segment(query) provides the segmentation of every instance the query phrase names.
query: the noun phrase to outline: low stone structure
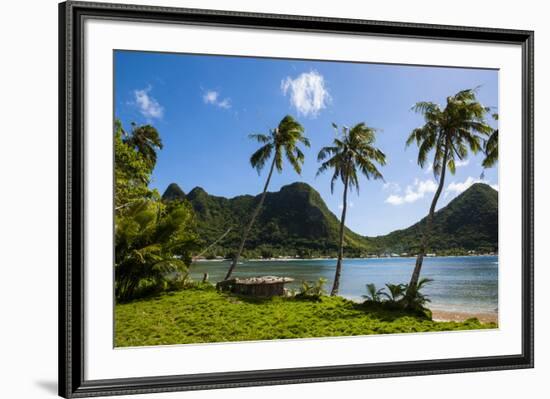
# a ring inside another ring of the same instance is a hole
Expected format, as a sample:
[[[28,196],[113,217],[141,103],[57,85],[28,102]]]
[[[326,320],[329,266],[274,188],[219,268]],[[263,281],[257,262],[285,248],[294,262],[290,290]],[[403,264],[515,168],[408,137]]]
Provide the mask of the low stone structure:
[[[239,278],[235,278],[217,283],[218,288],[222,290],[226,290],[239,295],[244,295],[258,297],[262,297],[283,296],[285,292],[284,284],[294,281],[294,279],[288,277],[266,276],[260,276],[262,277]]]

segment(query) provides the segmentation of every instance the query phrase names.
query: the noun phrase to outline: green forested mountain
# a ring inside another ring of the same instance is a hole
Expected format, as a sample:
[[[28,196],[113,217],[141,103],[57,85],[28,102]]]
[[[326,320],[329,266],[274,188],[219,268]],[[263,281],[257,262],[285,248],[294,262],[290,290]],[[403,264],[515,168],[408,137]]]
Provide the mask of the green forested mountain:
[[[245,256],[250,257],[289,255],[310,256],[335,255],[337,250],[339,220],[328,208],[317,191],[305,183],[294,183],[283,187],[277,192],[268,193],[257,221],[253,227],[245,249]],[[486,251],[497,249],[498,192],[485,184],[475,184],[435,214],[431,251],[464,252],[469,250]],[[190,202],[196,214],[198,232],[205,246],[215,241],[229,229],[232,230],[211,251],[210,256],[230,256],[237,246],[245,224],[249,220],[253,207],[259,200],[259,196],[244,195],[229,199],[208,194],[204,189],[197,187],[185,194],[177,184],[172,183],[163,195],[164,201],[185,200]],[[385,236],[373,237],[363,237],[346,228],[345,239],[346,256],[361,256],[391,252],[414,252],[419,240],[419,230],[423,220],[408,228],[393,232]]]
[[[172,201],[177,200],[181,201],[185,199],[185,194],[178,184],[174,183],[171,183],[167,188],[163,194],[162,196],[162,200],[165,201]]]
[[[460,195],[454,199],[446,206],[435,213],[431,238],[429,245],[430,251],[441,252],[456,252],[473,250],[485,252],[498,251],[498,192],[486,184],[476,183]],[[387,235],[375,238],[378,247],[390,249],[394,252],[415,252],[418,248],[418,237],[422,230],[422,226],[425,222],[426,217],[419,222],[405,229],[395,231]]]

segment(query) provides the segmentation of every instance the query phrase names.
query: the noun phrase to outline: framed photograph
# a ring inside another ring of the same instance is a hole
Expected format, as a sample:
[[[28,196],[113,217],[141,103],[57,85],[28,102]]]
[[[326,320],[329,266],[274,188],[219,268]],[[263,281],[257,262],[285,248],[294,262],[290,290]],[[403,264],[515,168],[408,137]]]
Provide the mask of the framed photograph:
[[[59,394],[64,398],[495,370],[533,367],[533,32],[526,31],[206,10],[65,1],[59,7],[60,33],[59,37],[60,131]]]

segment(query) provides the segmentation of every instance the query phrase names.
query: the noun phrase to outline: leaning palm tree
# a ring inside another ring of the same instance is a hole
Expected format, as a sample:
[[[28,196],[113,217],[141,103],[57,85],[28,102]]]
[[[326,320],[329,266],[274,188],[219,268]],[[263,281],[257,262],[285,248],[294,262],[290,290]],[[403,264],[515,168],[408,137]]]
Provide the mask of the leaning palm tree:
[[[495,165],[498,160],[498,131],[500,130],[496,129],[485,142],[484,146],[485,158],[482,163],[483,168],[489,168]],[[494,113],[493,118],[498,122],[498,114]]]
[[[347,197],[348,191],[354,188],[359,189],[358,171],[368,179],[384,179],[374,163],[385,165],[386,159],[385,154],[374,146],[375,140],[375,129],[368,127],[363,123],[359,123],[350,129],[342,126],[340,137],[334,138],[333,145],[322,148],[318,155],[318,162],[324,161],[318,170],[317,175],[321,174],[330,168],[334,170],[331,182],[331,192],[333,192],[335,183],[339,178],[344,185],[342,214],[340,219],[339,242],[339,249],[334,282],[331,292],[332,296],[337,295],[338,291],[343,259],[345,220],[347,208]],[[333,123],[333,127],[338,131],[338,126]]]
[[[251,165],[259,174],[268,161],[272,158],[271,164],[267,179],[260,199],[254,210],[251,218],[243,233],[238,251],[235,255],[225,278],[226,281],[230,278],[243,251],[247,238],[263,204],[272,175],[275,167],[280,174],[283,168],[283,157],[285,157],[297,173],[301,174],[302,166],[305,156],[298,146],[300,142],[309,148],[310,142],[304,135],[304,128],[291,116],[287,115],[280,122],[277,128],[271,130],[269,134],[252,134],[248,136],[264,145],[251,155],[250,162]]]
[[[437,104],[430,102],[420,102],[414,105],[412,109],[424,115],[425,121],[424,125],[412,131],[406,142],[407,147],[415,141],[419,148],[417,163],[422,167],[426,165],[430,152],[434,150],[433,161],[432,161],[434,177],[439,180],[438,187],[432,200],[428,215],[426,219],[414,270],[410,280],[408,293],[417,286],[424,258],[430,238],[433,218],[437,202],[443,189],[447,167],[453,175],[455,171],[455,159],[462,160],[468,157],[468,148],[475,154],[480,150],[483,138],[492,133],[493,129],[486,123],[485,116],[489,110],[476,100],[476,89],[462,90],[454,95],[447,98],[446,105],[443,109]]]

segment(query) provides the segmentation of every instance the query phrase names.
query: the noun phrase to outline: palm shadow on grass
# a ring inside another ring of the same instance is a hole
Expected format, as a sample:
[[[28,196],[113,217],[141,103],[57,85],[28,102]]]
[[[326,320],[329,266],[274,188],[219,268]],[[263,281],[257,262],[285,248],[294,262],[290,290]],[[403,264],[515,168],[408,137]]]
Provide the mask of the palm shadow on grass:
[[[425,310],[418,310],[412,311],[406,310],[393,303],[389,302],[372,303],[368,302],[361,303],[353,303],[353,308],[359,311],[369,314],[370,317],[377,320],[387,322],[391,322],[404,317],[411,317],[417,319],[428,321],[432,320]]]
[[[248,304],[257,305],[263,305],[269,303],[274,302],[273,297],[257,297],[245,295],[241,295],[227,292],[223,292],[224,297],[230,302],[235,303],[239,303],[239,302]]]
[[[342,302],[340,305],[348,312],[344,313],[338,312],[338,307],[323,310],[323,314],[329,320],[353,319],[367,314],[371,319],[384,322],[393,322],[404,317],[412,317],[416,319],[432,320],[426,314],[416,311],[408,311],[388,303],[369,303],[365,302],[361,303],[354,302],[348,299],[340,298]],[[329,297],[325,296],[319,297],[257,297],[245,295],[240,295],[227,292],[223,292],[223,296],[231,303],[244,303],[253,305],[278,304],[309,304],[314,311],[316,306],[320,309],[324,308],[326,301]],[[349,313],[349,309],[358,313]]]

